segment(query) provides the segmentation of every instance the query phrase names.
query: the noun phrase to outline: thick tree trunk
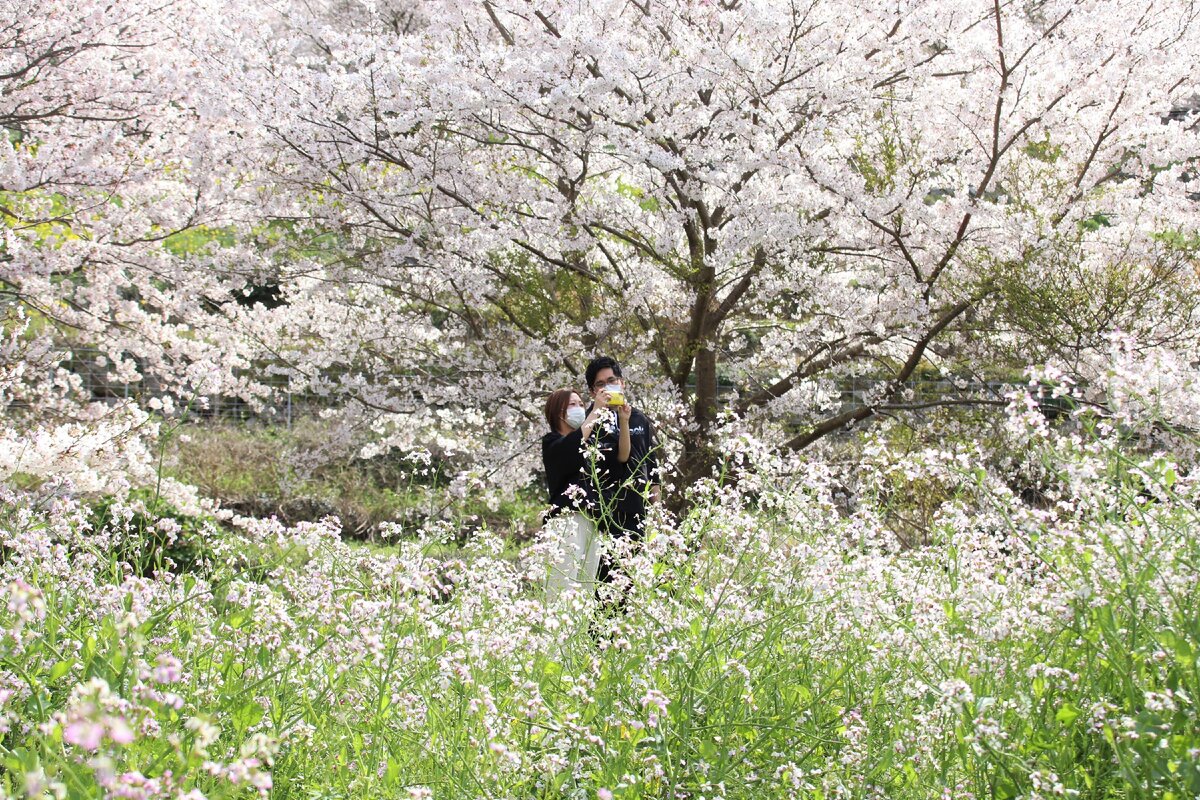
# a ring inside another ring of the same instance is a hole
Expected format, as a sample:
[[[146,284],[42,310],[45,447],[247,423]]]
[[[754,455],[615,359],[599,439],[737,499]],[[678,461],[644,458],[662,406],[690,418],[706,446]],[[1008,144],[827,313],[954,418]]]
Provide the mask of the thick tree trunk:
[[[697,352],[695,369],[696,381],[696,389],[693,407],[694,418],[705,432],[709,432],[716,417],[716,393],[717,383],[716,354],[712,347],[706,344]]]
[[[716,352],[712,347],[705,345],[696,354],[694,371],[696,383],[692,417],[696,425],[683,436],[683,450],[676,469],[667,482],[667,505],[674,513],[686,512],[688,504],[688,489],[698,481],[712,474],[714,468],[719,462],[719,456],[712,444],[712,434],[717,411],[716,402],[717,379]]]

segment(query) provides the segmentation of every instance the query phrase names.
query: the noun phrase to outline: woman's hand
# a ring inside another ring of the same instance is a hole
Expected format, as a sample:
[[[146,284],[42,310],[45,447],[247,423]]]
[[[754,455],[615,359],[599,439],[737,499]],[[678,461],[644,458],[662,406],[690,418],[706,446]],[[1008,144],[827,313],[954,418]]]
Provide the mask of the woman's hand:
[[[598,400],[593,406],[592,410],[585,419],[580,429],[582,433],[582,437],[583,441],[587,441],[595,425],[605,412],[606,406],[601,405]]]

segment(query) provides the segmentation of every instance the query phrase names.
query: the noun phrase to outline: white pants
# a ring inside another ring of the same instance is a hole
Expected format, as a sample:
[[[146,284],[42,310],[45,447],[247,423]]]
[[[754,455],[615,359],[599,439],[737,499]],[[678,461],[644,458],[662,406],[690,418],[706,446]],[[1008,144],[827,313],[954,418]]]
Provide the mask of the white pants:
[[[600,558],[600,537],[594,523],[581,513],[563,514],[546,523],[552,542],[546,580],[546,601],[551,604],[570,589],[591,589],[594,585]]]

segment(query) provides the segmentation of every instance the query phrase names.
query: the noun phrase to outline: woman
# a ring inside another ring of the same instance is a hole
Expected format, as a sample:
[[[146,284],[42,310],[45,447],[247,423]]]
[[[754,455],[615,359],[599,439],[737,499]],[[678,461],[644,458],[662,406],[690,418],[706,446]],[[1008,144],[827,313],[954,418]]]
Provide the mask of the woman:
[[[602,390],[589,414],[578,394],[568,389],[558,389],[550,395],[545,406],[545,417],[550,430],[542,438],[542,454],[551,507],[546,522],[560,538],[556,544],[554,560],[547,578],[547,600],[551,602],[569,587],[594,582],[600,556],[599,538],[592,517],[597,511],[596,492],[584,449],[596,425],[608,414],[608,393]],[[627,404],[618,408],[616,414],[619,427],[618,458],[626,461],[629,456],[629,408]]]

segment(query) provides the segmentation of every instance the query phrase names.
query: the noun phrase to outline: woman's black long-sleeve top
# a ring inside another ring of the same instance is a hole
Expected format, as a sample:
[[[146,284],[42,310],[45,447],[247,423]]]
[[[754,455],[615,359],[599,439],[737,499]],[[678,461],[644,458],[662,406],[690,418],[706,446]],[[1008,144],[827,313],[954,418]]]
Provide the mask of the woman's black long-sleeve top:
[[[546,433],[542,440],[542,456],[551,507],[550,516],[567,511],[585,510],[592,505],[595,493],[592,480],[586,473],[585,459],[582,449],[583,442],[581,429],[564,435],[554,431]]]

